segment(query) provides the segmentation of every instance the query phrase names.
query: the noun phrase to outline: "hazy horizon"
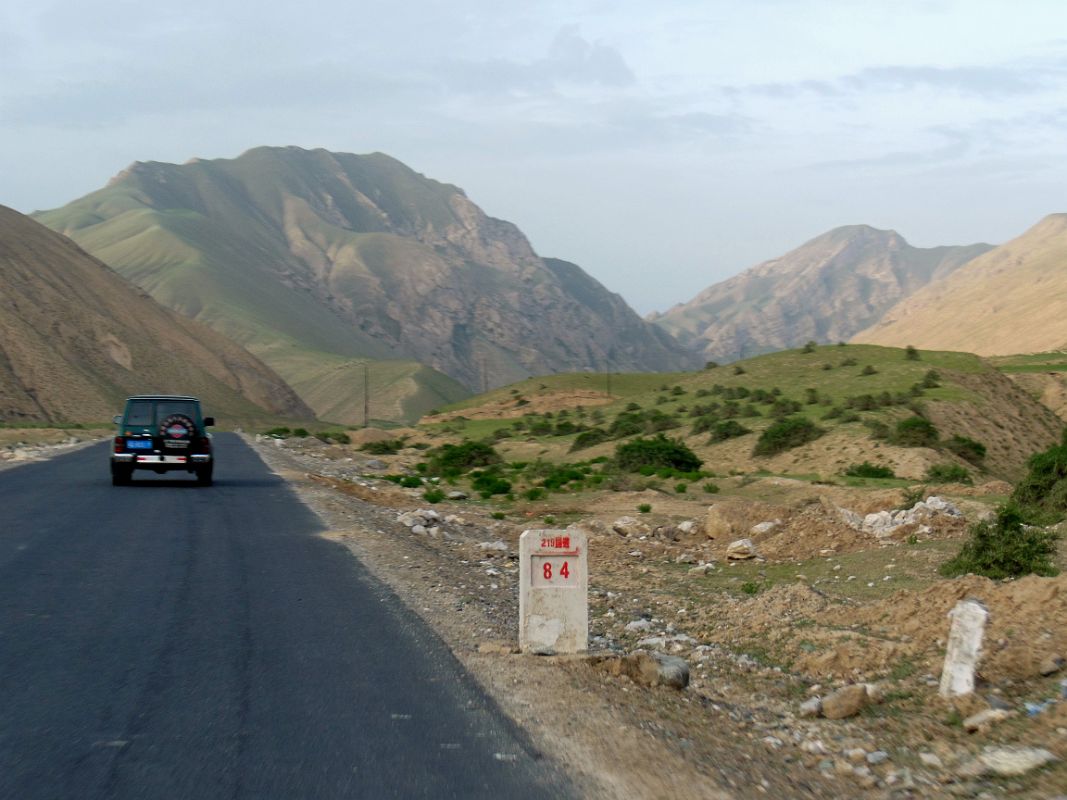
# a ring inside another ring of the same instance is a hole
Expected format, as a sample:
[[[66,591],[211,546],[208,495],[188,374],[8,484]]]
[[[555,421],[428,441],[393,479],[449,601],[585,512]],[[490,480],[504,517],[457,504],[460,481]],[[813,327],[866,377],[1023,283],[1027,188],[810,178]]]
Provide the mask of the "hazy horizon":
[[[262,8],[252,3],[196,3],[152,11],[121,1],[90,7],[64,0],[0,10],[0,156],[4,179],[0,202],[24,212],[56,207],[96,189],[131,162],[231,157],[258,145],[293,145],[359,153],[383,151],[436,180],[459,185],[486,213],[518,224],[540,254],[574,261],[643,314],[685,301],[706,287],[837,226],[860,223],[897,231],[915,246],[1004,242],[1050,213],[1065,211],[1063,122],[1067,119],[1067,40],[1053,35],[1067,23],[1067,7],[1054,3],[904,2],[882,8],[838,2],[796,2],[541,3],[507,8],[481,0],[352,6],[326,1],[314,9]]]

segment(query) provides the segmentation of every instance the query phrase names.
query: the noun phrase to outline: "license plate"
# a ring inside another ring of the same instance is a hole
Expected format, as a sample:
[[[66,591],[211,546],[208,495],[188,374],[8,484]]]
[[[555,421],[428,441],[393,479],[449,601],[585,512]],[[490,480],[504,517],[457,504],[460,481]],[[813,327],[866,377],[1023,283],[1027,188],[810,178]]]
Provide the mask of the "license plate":
[[[165,440],[164,444],[166,448],[176,448],[183,449],[188,447],[188,441],[179,441]]]
[[[133,439],[127,441],[127,448],[130,450],[148,450],[152,449],[152,444],[151,440],[137,440]]]

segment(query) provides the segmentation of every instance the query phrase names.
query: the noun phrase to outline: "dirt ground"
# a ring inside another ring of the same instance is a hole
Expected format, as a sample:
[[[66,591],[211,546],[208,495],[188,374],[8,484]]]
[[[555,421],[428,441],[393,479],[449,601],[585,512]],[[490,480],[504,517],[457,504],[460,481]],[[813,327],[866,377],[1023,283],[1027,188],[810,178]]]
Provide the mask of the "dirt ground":
[[[529,730],[540,749],[567,764],[587,797],[1010,797],[1053,798],[1067,791],[1067,686],[1063,669],[1041,676],[1042,666],[1067,652],[1067,577],[998,583],[979,578],[940,579],[935,569],[958,548],[968,522],[987,512],[1005,484],[960,488],[950,498],[966,517],[934,517],[880,538],[842,522],[842,507],[861,515],[900,507],[904,490],[849,489],[785,478],[742,476],[719,479],[721,495],[679,496],[660,491],[552,495],[548,504],[515,504],[503,514],[481,500],[427,504],[417,491],[375,478],[364,453],[311,440],[255,443],[260,453],[325,520],[331,537],[345,544],[435,629],[508,714]],[[517,654],[518,535],[526,527],[543,527],[549,514],[555,527],[578,524],[590,534],[590,657],[538,657]],[[979,597],[991,611],[977,694],[950,706],[937,696],[950,608],[964,597]],[[691,680],[687,689],[647,688],[597,667],[597,657],[652,649],[680,656],[689,663]],[[993,745],[1044,747],[1061,761],[1018,778],[972,777],[966,767]],[[800,703],[848,684],[869,683],[879,700],[847,720],[802,717]],[[414,533],[396,520],[399,511],[433,507],[444,519],[436,536]],[[964,731],[962,719],[989,707],[1011,708],[1009,719],[974,734]],[[737,562],[725,558],[730,540],[751,537],[760,557]],[[376,458],[396,472],[419,454]],[[758,533],[749,530],[761,522],[775,523]],[[479,546],[502,541],[503,551]]]

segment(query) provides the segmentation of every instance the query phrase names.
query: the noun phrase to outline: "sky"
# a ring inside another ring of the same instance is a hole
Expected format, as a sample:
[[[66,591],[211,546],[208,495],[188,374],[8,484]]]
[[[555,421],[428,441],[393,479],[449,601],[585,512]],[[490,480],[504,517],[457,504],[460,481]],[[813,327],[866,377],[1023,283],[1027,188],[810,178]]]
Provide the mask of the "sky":
[[[33,3],[0,3],[0,203],[24,212],[57,207],[100,187],[130,162],[232,157],[259,145],[295,145],[358,153],[385,152],[434,179],[460,186],[486,213],[518,224],[540,254],[573,261],[643,314],[689,300],[699,291],[840,225],[863,223],[897,231],[915,246],[1007,241],[1047,215],[1067,209],[1067,3],[995,0],[757,0],[561,1],[437,0],[277,3],[188,0],[167,5],[128,0],[37,0]]]

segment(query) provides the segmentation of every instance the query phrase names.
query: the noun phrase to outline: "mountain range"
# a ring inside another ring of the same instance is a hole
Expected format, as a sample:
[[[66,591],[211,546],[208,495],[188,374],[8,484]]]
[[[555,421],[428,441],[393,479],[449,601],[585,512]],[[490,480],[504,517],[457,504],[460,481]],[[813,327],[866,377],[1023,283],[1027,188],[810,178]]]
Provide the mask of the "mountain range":
[[[12,209],[0,206],[0,381],[0,420],[67,422],[102,422],[121,410],[123,397],[136,393],[192,393],[200,396],[211,414],[232,419],[278,416],[310,417],[311,411],[279,376],[244,349],[200,323],[164,309],[101,262],[82,251],[73,242]]]
[[[863,224],[836,228],[781,256],[753,267],[728,280],[714,284],[689,301],[650,318],[710,361],[732,361],[768,352],[798,347],[809,341],[824,343],[845,341],[880,320],[889,309],[923,287],[945,279],[974,258],[993,249],[987,244],[925,248],[912,247],[895,231],[878,230]]]
[[[965,351],[983,355],[1006,355],[1067,349],[1067,237],[1067,214],[1050,214],[1020,236],[976,258],[942,279],[926,286],[907,297],[886,312],[878,322],[855,337],[856,342]]]
[[[564,371],[646,371],[686,369],[698,359],[664,330],[645,321],[573,263],[539,257],[515,225],[486,216],[459,188],[426,178],[385,154],[355,155],[313,150],[261,147],[233,159],[193,160],[185,164],[135,163],[101,189],[56,210],[35,214],[40,222],[69,237],[171,309],[209,325],[254,353],[279,373],[320,416],[340,422],[363,423],[364,373],[369,374],[373,418],[414,418],[434,406],[532,375]]]

